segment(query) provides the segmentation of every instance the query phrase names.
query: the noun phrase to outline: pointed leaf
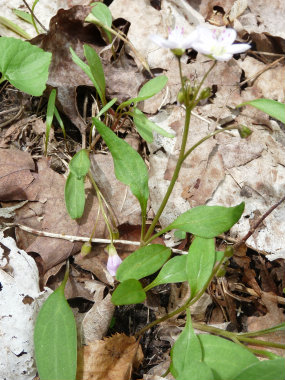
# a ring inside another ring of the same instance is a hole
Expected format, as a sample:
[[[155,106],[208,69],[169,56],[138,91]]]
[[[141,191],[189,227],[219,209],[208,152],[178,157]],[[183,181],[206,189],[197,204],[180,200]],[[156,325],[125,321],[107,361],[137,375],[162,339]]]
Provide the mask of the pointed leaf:
[[[112,295],[112,301],[114,305],[124,305],[140,303],[144,301],[146,297],[146,295],[144,291],[140,282],[134,279],[129,279],[119,284],[119,286],[117,287]]]
[[[208,239],[197,237],[196,236],[190,247],[187,257],[186,267],[187,279],[189,283],[191,291],[191,299],[202,289],[209,279],[211,275],[215,261],[216,254],[215,251],[215,243],[214,239]]]
[[[117,280],[121,282],[130,279],[140,279],[156,272],[165,262],[169,258],[171,254],[171,249],[159,244],[153,244],[140,248],[127,257],[121,264],[118,269],[116,275]]]
[[[98,55],[94,49],[88,45],[84,45],[84,54],[86,58],[92,75],[95,82],[97,82],[98,86],[100,89],[102,95],[105,99],[105,89],[106,87],[103,66],[100,59]]]
[[[45,90],[48,77],[48,69],[52,58],[52,54],[44,51],[38,47],[33,45],[28,42],[13,38],[7,37],[0,37],[0,71],[2,74],[2,79],[6,79],[14,86],[22,91],[34,96],[41,96]]]
[[[100,121],[96,118],[92,118],[94,124],[99,133],[103,138],[111,153],[113,158],[116,178],[123,183],[129,186],[132,192],[139,202],[142,210],[142,216],[145,217],[146,213],[147,201],[149,196],[148,181],[148,172],[145,163],[139,154],[128,144],[120,138]]]
[[[86,149],[82,149],[74,155],[69,164],[70,171],[79,179],[85,177],[89,170],[90,166],[90,162],[88,153]]]
[[[138,132],[144,140],[150,143],[153,141],[153,134],[152,132],[154,131],[161,135],[166,137],[173,138],[175,135],[168,132],[163,129],[156,124],[149,120],[145,115],[143,115],[145,114],[135,107],[132,113],[131,114],[133,117],[134,122]]]
[[[65,202],[68,213],[72,219],[76,219],[81,217],[83,215],[85,203],[84,178],[79,178],[71,172],[70,172],[67,179],[65,186]]]
[[[274,100],[268,99],[257,99],[246,102],[245,102],[237,106],[237,108],[240,107],[247,105],[250,105],[266,113],[270,116],[280,121],[285,124],[285,104]]]
[[[202,351],[199,339],[194,332],[191,321],[190,313],[188,308],[187,313],[187,319],[186,324],[182,332],[176,341],[171,351],[171,358],[172,360],[170,369],[175,378],[181,380],[190,378],[194,380],[212,380],[213,378],[212,372],[205,363],[202,363]]]
[[[260,361],[251,352],[241,346],[222,338],[216,336],[204,334],[199,334],[198,337],[202,347],[203,355],[203,362],[209,366],[213,371],[215,380],[226,380],[233,379],[239,373],[241,368],[245,368]]]
[[[56,89],[52,89],[51,93],[50,93],[47,107],[46,120],[46,127],[45,146],[45,153],[46,155],[49,138],[50,131],[52,124],[53,119],[55,111],[55,105],[56,93]]]
[[[105,4],[96,2],[98,3],[93,3],[90,5],[94,6],[91,11],[91,12],[87,17],[85,21],[93,23],[103,27],[104,28],[104,25],[110,28],[111,28],[112,24],[112,15],[109,9]],[[112,42],[112,36],[111,34],[108,30],[104,29],[107,35],[110,43]]]
[[[35,356],[37,367],[41,380],[75,380],[76,376],[77,348],[77,337],[76,326],[74,316],[64,296],[64,287],[60,286],[48,298],[43,305],[38,315],[35,326],[34,334],[35,352]]]
[[[168,80],[167,76],[162,75],[157,77],[156,77],[147,82],[141,89],[139,92],[138,96],[135,98],[130,99],[122,103],[121,104],[117,109],[121,109],[131,104],[132,103],[137,103],[137,102],[145,100],[155,95],[162,90],[165,86]]]
[[[152,283],[147,286],[148,290],[156,286],[161,284],[172,283],[177,283],[187,281],[187,277],[185,269],[186,267],[186,260],[188,255],[180,255],[182,256],[177,256],[172,258],[163,266],[158,275],[153,281]]]
[[[195,235],[206,238],[212,238],[230,229],[240,218],[244,209],[244,202],[234,207],[212,206],[198,206],[189,210],[182,214],[172,223],[167,228],[167,230],[173,229],[177,229],[194,234]]]
[[[93,76],[93,75],[89,66],[80,59],[71,47],[70,46],[71,57],[72,55],[72,60],[82,69],[92,82],[102,102],[104,101],[104,98],[101,90],[99,85]]]
[[[285,369],[285,358],[280,358],[280,359],[260,361],[257,363],[253,364],[248,367],[243,369],[233,380],[274,380],[284,380],[285,376],[284,377]]]

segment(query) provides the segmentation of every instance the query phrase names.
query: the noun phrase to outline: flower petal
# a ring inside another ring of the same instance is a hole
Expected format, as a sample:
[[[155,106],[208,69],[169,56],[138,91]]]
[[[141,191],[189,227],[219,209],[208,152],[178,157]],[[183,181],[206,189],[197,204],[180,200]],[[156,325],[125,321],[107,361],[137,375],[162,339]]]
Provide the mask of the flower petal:
[[[115,276],[116,274],[116,272],[119,266],[122,262],[122,261],[118,255],[116,254],[114,255],[109,255],[107,265],[107,269],[112,276]]]
[[[164,38],[159,35],[154,34],[150,34],[152,35],[149,35],[149,39],[156,44],[161,47],[166,47],[167,49],[168,45],[167,47],[168,40]]]
[[[230,46],[235,41],[236,37],[237,34],[235,30],[231,28],[225,28],[221,33],[218,39],[218,42],[225,46]]]
[[[210,49],[211,45],[209,45],[206,43],[194,41],[192,44],[192,48],[198,52],[203,54],[207,55],[211,54],[211,50]]]
[[[228,47],[227,50],[228,53],[235,54],[241,53],[251,48],[251,45],[242,43],[240,44],[234,44]]]

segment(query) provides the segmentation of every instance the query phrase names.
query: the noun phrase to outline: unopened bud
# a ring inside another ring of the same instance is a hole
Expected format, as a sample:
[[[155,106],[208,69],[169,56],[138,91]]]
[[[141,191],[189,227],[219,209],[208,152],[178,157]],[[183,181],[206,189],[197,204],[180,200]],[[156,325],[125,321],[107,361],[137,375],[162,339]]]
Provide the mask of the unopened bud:
[[[177,99],[178,103],[180,104],[184,104],[185,98],[185,96],[183,90],[181,90],[178,92]]]
[[[201,100],[209,98],[211,95],[211,89],[208,87],[207,87],[203,89],[200,94],[199,99]]]
[[[233,247],[231,246],[227,246],[224,252],[225,257],[232,257],[234,252]]]
[[[81,248],[81,255],[84,256],[88,255],[91,251],[91,243],[89,242],[87,242],[83,244]]]
[[[239,133],[241,138],[245,138],[249,137],[252,133],[252,129],[251,131],[247,126],[241,125],[240,125],[238,129]]]

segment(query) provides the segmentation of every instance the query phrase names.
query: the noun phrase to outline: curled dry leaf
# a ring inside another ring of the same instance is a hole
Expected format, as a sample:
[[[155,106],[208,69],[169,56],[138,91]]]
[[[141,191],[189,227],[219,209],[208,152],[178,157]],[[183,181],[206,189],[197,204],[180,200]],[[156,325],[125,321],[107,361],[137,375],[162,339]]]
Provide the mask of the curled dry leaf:
[[[133,336],[129,337],[123,334],[117,334],[103,340],[97,340],[91,343],[87,346],[82,347],[79,351],[78,356],[78,360],[77,379],[80,380],[130,380],[133,368],[138,367],[143,358],[141,347]]]

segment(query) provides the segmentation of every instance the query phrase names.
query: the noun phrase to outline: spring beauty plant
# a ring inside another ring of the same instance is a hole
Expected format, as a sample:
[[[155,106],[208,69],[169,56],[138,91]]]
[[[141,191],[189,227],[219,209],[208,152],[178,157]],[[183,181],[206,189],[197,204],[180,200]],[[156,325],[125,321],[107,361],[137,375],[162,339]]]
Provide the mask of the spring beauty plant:
[[[177,96],[178,103],[185,108],[185,118],[181,144],[175,168],[167,190],[151,223],[147,229],[147,206],[149,199],[148,170],[142,156],[114,132],[127,118],[131,118],[136,130],[145,141],[152,142],[154,132],[170,139],[174,136],[148,119],[138,107],[138,103],[154,96],[166,86],[168,78],[164,75],[156,76],[143,85],[136,96],[119,104],[116,98],[107,100],[104,70],[100,58],[94,49],[88,45],[84,45],[85,60],[80,59],[71,48],[70,53],[73,60],[88,76],[96,89],[99,111],[92,121],[88,145],[75,154],[69,164],[69,172],[65,186],[65,201],[67,210],[72,220],[82,217],[85,207],[85,197],[84,182],[88,179],[93,186],[109,235],[107,271],[116,278],[116,287],[112,294],[112,302],[116,305],[127,305],[145,302],[147,292],[158,285],[185,282],[190,285],[190,296],[184,304],[172,312],[152,322],[136,333],[137,338],[154,326],[181,313],[187,313],[186,325],[171,349],[171,362],[169,370],[176,380],[210,380],[284,380],[284,359],[263,349],[252,348],[248,345],[284,348],[284,344],[260,341],[254,337],[284,328],[284,324],[253,333],[238,333],[226,331],[192,321],[190,307],[198,301],[214,278],[224,272],[228,261],[234,251],[230,245],[223,251],[216,251],[215,237],[229,230],[240,218],[244,209],[244,203],[236,204],[229,207],[200,205],[184,212],[167,226],[159,229],[157,227],[179,175],[182,166],[186,158],[207,139],[229,130],[237,129],[243,139],[252,132],[245,126],[230,126],[216,130],[195,143],[191,148],[187,148],[187,139],[191,132],[190,123],[192,111],[201,100],[210,97],[210,89],[204,87],[205,80],[218,62],[230,60],[234,54],[245,52],[251,47],[247,44],[235,43],[236,32],[232,29],[199,26],[189,35],[185,35],[183,30],[177,27],[169,32],[168,38],[151,34],[150,39],[159,46],[172,51],[179,67],[181,88]],[[68,268],[63,283],[47,300],[39,312],[35,329],[35,353],[38,372],[42,380],[76,380],[76,329],[74,319],[63,293],[68,274]],[[141,208],[141,231],[139,248],[122,261],[116,251],[116,242],[119,238],[115,218],[91,173],[89,155],[101,135],[112,156],[116,178],[131,189]],[[212,59],[212,65],[198,84],[185,77],[182,72],[181,57],[189,47]],[[123,34],[112,29],[112,17],[108,7],[102,3],[95,3],[91,13],[86,20],[97,25],[112,50],[113,35],[129,43]],[[174,256],[171,248],[154,243],[154,239],[171,231],[183,237],[187,232],[193,236],[188,254]],[[249,104],[279,117],[284,108],[263,99],[250,102],[241,106]],[[96,219],[89,241],[82,246],[81,255],[87,255],[91,251],[92,239],[96,230]],[[143,287],[141,279],[158,273],[151,283]],[[260,361],[255,354],[261,355],[270,360]],[[206,332],[211,334],[197,334],[194,329]],[[55,92],[50,107],[52,116]],[[4,75],[8,76],[8,71],[4,71]]]

